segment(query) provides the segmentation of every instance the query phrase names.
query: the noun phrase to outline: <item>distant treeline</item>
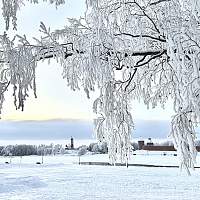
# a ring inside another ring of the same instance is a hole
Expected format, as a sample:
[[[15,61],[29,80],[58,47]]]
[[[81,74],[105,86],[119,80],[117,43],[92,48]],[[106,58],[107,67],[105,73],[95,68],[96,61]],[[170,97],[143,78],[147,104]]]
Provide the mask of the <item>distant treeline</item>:
[[[0,156],[19,156],[36,155],[54,155],[60,153],[60,154],[64,153],[65,149],[60,144],[52,145],[54,144],[48,145],[38,145],[40,146],[32,145],[28,145],[24,144],[22,145],[16,145],[0,146]]]
[[[38,155],[50,155],[63,154],[67,153],[68,149],[63,148],[63,146],[59,144],[53,145],[55,144],[46,145],[42,144],[44,145],[35,146],[37,145],[28,145],[24,144],[22,145],[16,145],[0,146],[0,156],[19,156]],[[104,154],[109,152],[108,151],[107,143],[103,142],[105,143],[91,143],[89,146],[83,145],[74,150],[76,150],[81,151],[78,153],[82,154],[83,152],[87,152],[87,151],[95,153],[100,153]]]
[[[0,156],[19,156],[38,155],[50,155],[63,154],[67,153],[68,150],[65,150],[62,145],[58,144],[54,145],[53,143],[49,145],[45,145],[43,144],[38,146],[34,145],[25,145],[27,144],[20,145],[16,145],[0,146]],[[89,152],[105,154],[108,153],[108,147],[106,142],[102,142],[104,143],[91,143],[89,146],[83,145],[75,149],[79,151],[78,155],[82,155],[89,151]],[[159,143],[154,143],[154,145],[167,146],[173,146],[173,145],[172,141],[167,141]],[[133,152],[134,150],[138,150],[138,143],[136,142],[132,142],[131,144]],[[198,140],[194,143],[196,143],[196,146],[200,146],[200,140]]]

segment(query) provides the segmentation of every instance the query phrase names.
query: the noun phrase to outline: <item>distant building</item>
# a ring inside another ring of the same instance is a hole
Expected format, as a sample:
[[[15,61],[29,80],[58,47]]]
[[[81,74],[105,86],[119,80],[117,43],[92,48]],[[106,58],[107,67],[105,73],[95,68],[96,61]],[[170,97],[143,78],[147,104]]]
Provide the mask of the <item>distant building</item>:
[[[144,141],[143,140],[139,140],[141,141],[138,141],[138,149],[141,150],[142,150],[144,145]]]
[[[142,149],[144,150],[153,151],[175,151],[177,150],[173,147],[175,146],[166,146],[152,145],[144,145]]]
[[[148,138],[148,141],[146,145],[145,145],[144,141],[140,140],[142,141],[138,141],[138,144],[139,150],[143,150],[154,151],[175,151],[177,150],[173,147],[175,146],[168,146],[154,145],[154,144],[151,139],[152,138]]]
[[[147,146],[153,146],[154,144],[151,139],[152,138],[148,138],[149,141],[147,142]]]
[[[65,146],[65,150],[68,150],[69,148],[67,144]]]
[[[70,141],[71,142],[65,145],[65,150],[75,149],[74,148],[74,139],[71,135]]]
[[[74,140],[72,136],[71,138],[71,147],[70,145],[71,149],[74,149]]]
[[[139,140],[138,143],[138,149],[140,150],[155,151],[177,151],[174,147],[173,145],[154,145],[154,144],[151,140],[151,138],[148,138],[149,141],[148,141],[146,145],[145,144],[143,140]],[[196,149],[199,153],[200,151],[200,146],[196,146]],[[178,154],[173,154],[176,155]]]

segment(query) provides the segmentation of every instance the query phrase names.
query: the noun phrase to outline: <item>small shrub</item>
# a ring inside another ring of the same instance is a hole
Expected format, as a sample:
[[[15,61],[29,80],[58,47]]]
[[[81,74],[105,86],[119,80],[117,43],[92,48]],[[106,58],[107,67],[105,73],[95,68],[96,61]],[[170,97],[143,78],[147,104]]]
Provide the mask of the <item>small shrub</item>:
[[[78,156],[81,156],[86,154],[87,152],[87,146],[83,145],[84,146],[79,147],[78,152]]]

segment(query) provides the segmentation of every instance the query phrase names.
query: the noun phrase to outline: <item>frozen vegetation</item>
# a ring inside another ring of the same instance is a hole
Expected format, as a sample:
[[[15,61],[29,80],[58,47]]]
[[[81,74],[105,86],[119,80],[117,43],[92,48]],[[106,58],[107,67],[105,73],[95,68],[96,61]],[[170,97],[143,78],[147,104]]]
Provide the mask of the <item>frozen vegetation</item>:
[[[131,147],[130,142],[134,124],[131,111],[131,102],[135,100],[143,102],[148,108],[154,108],[160,105],[164,108],[172,99],[175,114],[172,118],[170,135],[178,152],[180,160],[180,167],[186,168],[190,175],[189,169],[194,167],[196,160],[197,153],[194,142],[196,138],[195,128],[200,122],[200,68],[200,4],[199,0],[136,0],[132,1],[126,0],[85,0],[84,15],[78,18],[68,18],[68,22],[60,28],[53,30],[42,22],[40,24],[40,37],[34,38],[33,42],[25,35],[19,35],[17,31],[17,13],[23,4],[27,4],[28,0],[2,0],[2,16],[5,22],[5,27],[0,36],[0,113],[2,110],[6,92],[10,87],[14,89],[12,94],[16,109],[24,110],[25,102],[30,95],[29,91],[32,90],[35,97],[37,97],[36,84],[36,71],[41,61],[55,59],[62,68],[62,75],[68,85],[73,91],[83,89],[89,99],[93,91],[98,91],[99,95],[93,103],[93,110],[95,114],[95,132],[98,140],[107,142],[111,162],[115,164],[118,154],[123,160],[127,160]],[[57,6],[66,3],[63,0],[49,0],[48,2]],[[28,3],[42,3],[37,0],[32,0]],[[10,32],[13,27],[14,31]],[[51,24],[50,20],[47,24]]]

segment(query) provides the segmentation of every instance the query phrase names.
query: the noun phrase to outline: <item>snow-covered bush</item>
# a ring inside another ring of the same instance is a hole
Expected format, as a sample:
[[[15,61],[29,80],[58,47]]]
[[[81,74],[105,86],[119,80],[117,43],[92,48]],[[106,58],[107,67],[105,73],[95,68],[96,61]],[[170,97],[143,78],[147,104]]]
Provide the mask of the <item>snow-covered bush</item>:
[[[91,143],[88,148],[88,151],[96,153],[108,153],[108,147],[106,142],[103,142],[99,143]]]
[[[0,156],[3,156],[3,152],[4,146],[0,146]]]
[[[134,151],[139,149],[139,146],[137,142],[131,142],[132,149],[134,150]]]
[[[103,154],[109,153],[108,152],[108,147],[106,142],[100,142],[102,143],[98,143],[99,148],[99,152]]]
[[[8,156],[13,155],[13,152],[14,146],[10,145],[6,146],[2,149],[2,151],[1,152],[3,156]]]
[[[81,146],[80,146],[78,150],[78,156],[81,156],[86,154],[87,152],[87,146],[85,145]]]
[[[13,156],[20,156],[33,155],[37,155],[37,147],[32,145],[14,145],[11,153],[12,153]]]

